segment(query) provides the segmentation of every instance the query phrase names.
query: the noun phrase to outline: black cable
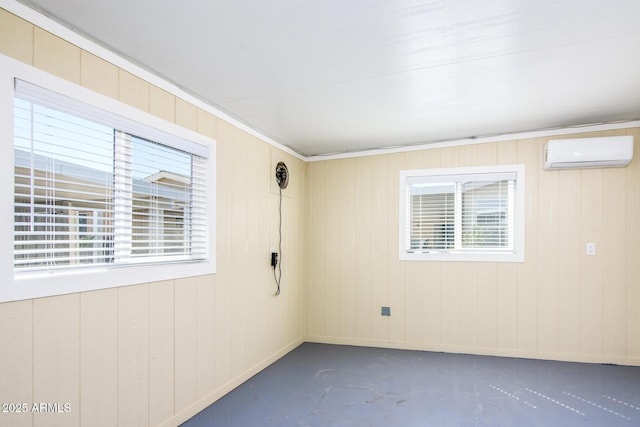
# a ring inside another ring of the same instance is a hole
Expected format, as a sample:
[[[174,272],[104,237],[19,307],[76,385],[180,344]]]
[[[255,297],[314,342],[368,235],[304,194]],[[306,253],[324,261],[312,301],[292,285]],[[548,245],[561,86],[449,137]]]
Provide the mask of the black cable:
[[[279,240],[278,244],[279,262],[277,263],[278,267],[278,275],[276,275],[276,267],[275,264],[273,268],[274,274],[274,278],[277,285],[277,289],[274,294],[275,296],[279,295],[281,290],[280,286],[282,274],[282,197],[282,188],[279,184]]]

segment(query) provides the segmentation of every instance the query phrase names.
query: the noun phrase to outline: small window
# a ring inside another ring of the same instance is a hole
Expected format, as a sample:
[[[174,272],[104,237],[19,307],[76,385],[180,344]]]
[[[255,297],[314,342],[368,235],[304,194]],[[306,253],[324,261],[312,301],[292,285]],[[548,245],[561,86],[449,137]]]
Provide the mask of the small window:
[[[13,93],[11,101],[1,97],[0,103],[12,130],[12,156],[4,162],[12,165],[13,181],[5,185],[13,204],[12,232],[14,241],[4,243],[5,249],[12,248],[12,265],[0,287],[0,301],[5,301],[172,279],[215,272],[215,143],[207,138],[90,91],[26,66],[17,65],[32,82],[17,76],[11,79],[12,92],[1,86],[2,94]],[[8,83],[7,75],[0,74],[2,84]]]
[[[524,217],[523,191],[524,187],[524,165],[488,167],[402,171],[400,175],[400,240],[399,255],[401,260],[524,261]]]

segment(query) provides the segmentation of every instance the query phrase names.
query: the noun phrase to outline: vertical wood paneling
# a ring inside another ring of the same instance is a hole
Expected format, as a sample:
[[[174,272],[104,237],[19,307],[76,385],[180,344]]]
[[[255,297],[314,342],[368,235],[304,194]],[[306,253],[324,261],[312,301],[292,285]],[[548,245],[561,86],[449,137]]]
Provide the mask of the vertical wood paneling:
[[[226,303],[231,305],[230,315],[227,323],[230,330],[231,346],[231,374],[235,376],[240,374],[247,363],[246,331],[248,321],[243,313],[247,310],[246,306],[248,281],[248,271],[246,263],[248,258],[247,214],[247,199],[245,191],[230,191],[230,205],[232,214],[229,219],[231,234],[230,249],[234,256],[230,258],[231,278],[235,280],[235,287]],[[246,163],[247,135],[239,129],[234,129],[231,133],[231,140],[233,157],[228,160],[233,166],[231,174],[232,181],[227,185],[245,189],[249,188],[246,171]]]
[[[602,258],[603,268],[603,353],[610,355],[620,355],[626,353],[626,317],[625,310],[619,309],[626,306],[626,266],[627,262],[626,206],[627,192],[614,189],[625,189],[626,179],[626,169],[610,169],[603,174],[603,199],[602,204],[603,210],[602,241],[599,254]]]
[[[0,8],[0,52],[6,55],[28,64],[33,64],[34,28],[32,24],[12,14],[4,9]]]
[[[326,238],[323,256],[326,264],[326,282],[320,285],[325,288],[325,299],[324,314],[325,334],[332,337],[340,336],[342,304],[342,289],[343,283],[339,273],[340,258],[343,256],[344,252],[339,231],[339,221],[341,213],[340,196],[344,189],[340,180],[340,168],[341,162],[329,162],[326,166],[324,201],[324,207],[326,226],[325,230]]]
[[[176,413],[180,411],[196,401],[197,391],[197,277],[176,280],[174,289],[175,295],[175,401]]]
[[[517,349],[518,337],[517,339],[518,323],[518,296],[517,265],[513,263],[498,263],[497,278],[497,292],[498,322],[497,337],[498,347],[505,349]],[[517,141],[506,141],[497,145],[497,160],[498,164],[515,164],[518,160],[518,145]]]
[[[580,268],[580,258],[584,252],[584,246],[580,240],[580,233],[579,224],[581,199],[580,178],[580,171],[568,170],[554,172],[557,179],[557,190],[558,194],[557,205],[557,226],[551,229],[550,233],[557,233],[557,239],[552,237],[545,241],[540,241],[540,256],[546,256],[547,264],[554,267],[551,271],[540,270],[548,275],[546,281],[557,280],[557,299],[554,294],[547,297],[546,304],[557,306],[557,319],[551,316],[551,312],[541,313],[540,319],[546,321],[553,320],[549,325],[558,330],[557,347],[561,353],[580,353],[580,331],[581,317],[580,313],[581,285],[583,274]],[[542,331],[542,337],[549,336],[549,331]],[[541,293],[541,305],[544,300]],[[542,206],[542,195],[540,196]]]
[[[201,276],[197,278],[197,364],[197,396],[199,400],[215,389],[216,383],[215,370],[216,350],[214,333],[216,324],[215,308],[215,295],[216,275]]]
[[[306,291],[307,296],[306,311],[308,335],[313,336],[327,336],[324,321],[326,301],[325,303],[326,264],[325,260],[326,242],[326,223],[324,219],[324,204],[327,190],[324,181],[326,162],[317,162],[308,166],[308,199],[306,216],[307,220],[306,229],[307,229],[306,240],[315,242],[306,249],[307,257],[307,268],[306,273],[308,284]]]
[[[149,89],[149,112],[154,115],[172,123],[176,123],[176,97],[168,92],[155,86],[151,85]]]
[[[35,299],[33,303],[33,403],[58,403],[61,412],[43,412],[33,414],[35,427],[44,426],[60,426],[68,427],[80,425],[80,301],[79,294],[67,295],[47,298]],[[69,404],[71,409],[68,413],[62,409],[64,404]]]
[[[118,291],[114,289],[108,289],[80,294],[81,313],[80,322],[80,376],[81,380],[80,389],[80,425],[118,425],[118,354],[117,350],[118,340]]]
[[[149,112],[150,96],[150,85],[142,79],[130,73],[120,69],[119,74],[118,100],[146,112]]]
[[[439,344],[443,344],[443,329],[442,325],[443,319],[442,273],[441,263],[422,263],[422,283],[423,291],[421,303],[422,303],[423,320],[422,331],[423,335],[422,340],[427,346]]]
[[[497,281],[496,285],[497,291],[497,342],[498,348],[512,350],[517,348],[517,315],[517,267],[511,263],[500,263],[497,267]]]
[[[338,176],[340,183],[338,187],[339,197],[337,204],[339,211],[338,222],[336,226],[339,240],[335,241],[335,245],[340,248],[340,256],[336,266],[339,274],[341,300],[340,301],[340,336],[352,337],[356,336],[356,286],[355,273],[356,245],[355,226],[357,219],[354,214],[356,209],[355,202],[356,180],[356,159],[346,159],[340,163]]]
[[[560,198],[558,191],[559,172],[551,171],[542,171],[538,176],[537,198],[538,202],[531,214],[536,216],[538,220],[538,227],[535,233],[538,244],[535,249],[538,262],[535,266],[538,283],[538,347],[541,352],[552,353],[558,351],[560,285],[559,281],[560,255],[560,240],[559,202]],[[542,159],[543,142],[539,146],[538,157]],[[564,282],[561,289],[567,289]],[[530,235],[526,234],[527,241]]]
[[[387,206],[387,222],[384,229],[387,230],[389,250],[386,260],[388,264],[388,275],[386,284],[388,301],[391,308],[391,315],[389,319],[389,340],[396,342],[406,341],[407,321],[406,292],[407,285],[405,267],[406,263],[401,263],[397,257],[398,239],[398,234],[392,231],[398,229],[398,207],[399,173],[404,163],[404,154],[397,153],[388,156],[388,175],[386,183],[388,198],[389,202]],[[415,327],[420,328],[421,324],[417,323]]]
[[[256,138],[249,135],[244,135],[246,145],[244,163],[241,173],[245,174],[245,182],[252,185],[245,191],[246,220],[245,227],[247,259],[262,259],[266,261],[262,265],[254,263],[245,265],[246,280],[245,307],[251,307],[253,316],[246,318],[245,334],[246,362],[250,367],[259,361],[261,347],[264,347],[269,337],[269,323],[258,320],[270,318],[267,315],[268,305],[260,303],[267,290],[266,282],[262,281],[260,277],[266,277],[268,273],[266,259],[270,248],[264,243],[271,239],[270,230],[274,228],[276,214],[270,216],[264,212],[265,207],[269,207],[268,212],[277,212],[277,206],[274,202],[275,197],[270,197],[270,153],[268,148],[260,144]],[[281,255],[281,262],[286,262]]]
[[[603,338],[603,280],[602,253],[595,256],[582,255],[580,268],[583,273],[581,293],[581,351],[587,354],[602,354]],[[603,241],[602,227],[603,223],[603,190],[602,169],[581,170],[581,188],[584,189],[581,206],[581,245],[584,253],[584,247],[587,242],[593,242],[601,245]]]
[[[440,293],[441,297],[441,330],[442,342],[451,345],[456,346],[460,344],[459,336],[460,324],[460,309],[459,305],[460,299],[460,282],[459,271],[457,263],[451,262],[441,262],[441,289]]]
[[[34,51],[33,62],[34,66],[62,78],[80,85],[80,49],[77,47],[48,32],[36,27],[34,33]]]
[[[126,426],[137,427],[149,425],[149,284],[137,285],[118,288],[119,311],[118,316],[118,406],[119,426]]]
[[[81,53],[81,67],[80,84],[84,87],[115,99],[118,95],[118,71],[117,67],[98,57],[83,51]]]
[[[626,228],[627,237],[625,254],[626,264],[626,355],[636,360],[640,358],[640,310],[638,306],[640,299],[640,264],[640,244],[640,223],[637,219],[640,215],[640,155],[636,154],[634,159],[626,170]],[[634,153],[640,153],[640,129],[634,129],[630,134],[634,136]]]
[[[477,346],[478,332],[478,313],[479,309],[478,304],[479,299],[478,288],[478,263],[455,263],[459,274],[458,292],[459,328],[459,342],[467,346]]]
[[[497,281],[497,270],[496,263],[479,263],[477,269],[478,277],[477,290],[478,288],[477,311],[477,342],[479,347],[484,349],[495,348],[497,347]]]
[[[0,347],[0,390],[0,402],[33,402],[33,372],[34,339],[33,330],[33,304],[31,300],[0,304],[0,342],[4,343]],[[0,420],[3,425],[20,427],[33,426],[33,413],[0,413]]]
[[[542,151],[543,141],[535,140],[523,140],[518,142],[518,158],[517,163],[525,165],[525,262],[517,264],[518,310],[518,349],[534,353],[538,347],[538,316],[539,310],[538,301],[539,297],[538,268],[539,264],[538,255],[538,206],[542,205],[538,202],[538,177],[542,168]]]
[[[234,290],[234,284],[232,264],[233,252],[231,247],[232,239],[231,223],[234,213],[231,198],[233,191],[236,172],[232,160],[235,150],[233,138],[233,127],[224,121],[219,121],[217,130],[218,134],[217,149],[217,188],[216,192],[217,200],[216,215],[217,277],[214,297],[215,303],[215,347],[219,350],[214,361],[216,384],[224,384],[232,378],[231,362],[233,357],[232,350],[232,336],[230,323],[232,308],[231,303]]]
[[[175,350],[174,343],[175,330],[174,325],[174,310],[175,306],[174,297],[174,281],[166,281],[150,284],[149,289],[149,417],[150,425],[157,425],[169,419],[175,414],[174,395],[175,385],[174,370],[175,363],[174,354]]]
[[[389,278],[388,259],[397,253],[397,248],[392,248],[392,241],[387,230],[388,224],[388,213],[392,201],[388,193],[388,182],[392,179],[389,170],[388,160],[386,156],[374,156],[372,160],[372,170],[375,171],[372,177],[372,186],[375,190],[372,195],[372,230],[378,231],[373,234],[373,250],[372,263],[373,267],[372,278],[372,295],[373,307],[372,330],[373,336],[380,340],[386,341],[389,337],[389,318],[380,316],[380,307],[390,305],[387,286]]]
[[[372,317],[375,312],[372,300],[372,254],[376,250],[373,246],[372,211],[372,164],[371,157],[359,157],[355,162],[356,175],[355,194],[354,226],[356,250],[355,255],[355,296],[356,300],[355,309],[355,337],[362,339],[372,339]]]
[[[196,107],[179,98],[175,97],[175,119],[176,123],[180,126],[193,131],[197,131],[197,111]]]

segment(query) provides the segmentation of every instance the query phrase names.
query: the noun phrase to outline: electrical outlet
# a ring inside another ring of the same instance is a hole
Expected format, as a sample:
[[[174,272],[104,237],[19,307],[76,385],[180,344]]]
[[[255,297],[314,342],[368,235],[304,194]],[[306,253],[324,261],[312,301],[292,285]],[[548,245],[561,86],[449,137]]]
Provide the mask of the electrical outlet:
[[[594,243],[587,243],[586,246],[586,255],[591,256],[597,255],[596,254],[596,244]]]

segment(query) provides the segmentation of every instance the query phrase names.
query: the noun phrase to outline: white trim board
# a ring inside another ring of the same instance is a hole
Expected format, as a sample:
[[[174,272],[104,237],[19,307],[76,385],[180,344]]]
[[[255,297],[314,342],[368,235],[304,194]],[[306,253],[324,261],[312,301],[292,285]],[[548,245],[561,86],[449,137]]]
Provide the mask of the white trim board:
[[[305,158],[305,161],[310,162],[387,154],[460,146],[478,144],[534,138],[549,137],[565,135],[588,132],[598,132],[625,129],[640,127],[640,120],[610,123],[579,125],[563,128],[522,132],[483,137],[459,139],[459,140],[440,141],[431,143],[424,143],[412,145],[384,148],[324,155],[309,156]]]

